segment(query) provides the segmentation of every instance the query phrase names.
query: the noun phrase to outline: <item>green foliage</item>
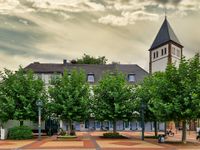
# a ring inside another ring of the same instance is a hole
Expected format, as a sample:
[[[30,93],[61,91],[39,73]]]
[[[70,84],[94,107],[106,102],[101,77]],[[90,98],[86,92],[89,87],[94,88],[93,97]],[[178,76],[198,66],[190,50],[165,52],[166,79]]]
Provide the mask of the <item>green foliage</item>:
[[[18,140],[29,139],[33,138],[33,136],[31,128],[27,126],[20,126],[18,127],[14,127],[9,129],[8,134],[8,139],[13,139]]]
[[[103,133],[103,138],[123,138],[125,137],[121,135],[117,132],[115,133]]]
[[[144,138],[154,139],[158,139],[158,136],[144,136]]]
[[[132,86],[128,85],[126,79],[124,75],[120,73],[117,73],[113,75],[112,75],[108,73],[103,76],[103,78],[99,82],[94,88],[94,97],[91,103],[91,106],[96,119],[101,120],[112,120],[113,122],[113,130],[115,133],[116,129],[116,124],[115,124],[117,120],[132,120],[133,118],[134,104],[133,99],[134,91]]]
[[[84,72],[76,70],[72,70],[69,77],[67,70],[66,72],[65,70],[64,73],[62,77],[55,78],[52,82],[52,86],[49,88],[49,92],[51,100],[51,103],[49,104],[51,112],[55,114],[60,117],[61,118],[59,119],[71,121],[69,123],[73,121],[82,121],[86,118],[88,118],[88,110],[89,104],[88,106],[90,96],[90,92],[89,85],[86,81],[86,76]]]
[[[106,64],[107,60],[105,57],[105,56],[100,57],[100,56],[97,58],[94,57],[86,54],[84,54],[84,55],[81,59],[77,59],[76,63],[79,64]]]
[[[0,87],[1,87],[0,92],[0,120],[5,121],[9,119],[14,119],[22,121],[25,120],[36,120],[37,118],[37,111],[36,102],[39,98],[40,99],[45,103],[45,91],[44,86],[42,80],[38,79],[35,78],[32,71],[26,71],[20,67],[18,71],[15,72],[5,69],[4,73],[0,76],[2,79]]]
[[[200,100],[199,102],[200,96],[200,58],[198,53],[191,59],[187,60],[183,57],[178,68],[176,68],[174,64],[169,65],[165,71],[162,76],[157,76],[157,73],[154,74],[147,79],[145,79],[150,81],[149,84],[152,84],[152,88],[149,89],[149,93],[151,93],[151,97],[149,103],[148,101],[148,106],[151,111],[158,118],[167,120],[182,121],[183,123],[183,128],[182,141],[185,142],[186,138],[186,121],[188,121],[199,118],[200,114]],[[145,83],[142,88],[148,88],[149,86],[145,87]]]
[[[163,81],[164,73],[162,72],[157,72],[153,74],[152,75],[145,78],[144,79],[142,83],[137,86],[136,91],[136,97],[135,105],[138,111],[141,111],[141,107],[142,103],[145,105],[145,109],[144,114],[146,123],[148,121],[165,121],[167,120],[163,120],[162,116],[158,116],[161,114],[154,114],[153,110],[151,110],[150,103],[151,101],[159,98],[156,92],[157,91],[162,89],[158,89],[159,85],[161,86],[166,83]]]
[[[59,134],[61,136],[62,136],[66,135],[66,131],[65,131],[61,128],[60,127],[58,135]]]
[[[199,102],[200,96],[200,66],[199,55],[196,55],[195,57],[189,60],[182,59],[180,63],[179,68],[177,68],[173,65],[169,65],[166,70],[164,76],[160,79],[159,80],[161,84],[157,84],[157,87],[155,91],[156,94],[150,103],[152,107],[151,107],[155,114],[159,114],[163,116],[169,120],[181,121],[182,120],[190,120],[198,118],[200,113],[200,100]]]

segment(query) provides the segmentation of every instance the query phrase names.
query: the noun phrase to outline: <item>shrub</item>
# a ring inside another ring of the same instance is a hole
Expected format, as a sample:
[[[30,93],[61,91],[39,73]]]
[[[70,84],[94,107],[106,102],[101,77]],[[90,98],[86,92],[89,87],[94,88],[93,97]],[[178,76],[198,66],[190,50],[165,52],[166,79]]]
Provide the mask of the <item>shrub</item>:
[[[63,136],[66,135],[66,131],[65,131],[61,128],[59,128],[59,133],[57,134]]]
[[[126,138],[118,133],[104,133],[103,136],[103,138]]]
[[[19,126],[11,128],[8,130],[8,138],[11,139],[21,140],[24,139],[29,139],[33,138],[33,136],[31,128],[27,126]]]

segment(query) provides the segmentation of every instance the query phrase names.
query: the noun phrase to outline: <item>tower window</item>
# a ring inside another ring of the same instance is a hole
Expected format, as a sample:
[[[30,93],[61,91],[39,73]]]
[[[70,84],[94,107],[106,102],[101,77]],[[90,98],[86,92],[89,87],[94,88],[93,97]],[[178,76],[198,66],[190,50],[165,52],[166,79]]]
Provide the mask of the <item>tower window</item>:
[[[165,55],[164,54],[164,49],[162,49],[161,52],[161,56]]]
[[[168,49],[164,48],[164,54],[167,54],[167,50]]]
[[[177,49],[177,56],[180,57],[180,50]]]
[[[154,51],[153,56],[154,60],[156,56]]]
[[[87,79],[88,82],[93,83],[94,81],[94,74],[88,74]]]
[[[157,50],[156,52],[156,58],[157,58],[159,53],[158,52]]]

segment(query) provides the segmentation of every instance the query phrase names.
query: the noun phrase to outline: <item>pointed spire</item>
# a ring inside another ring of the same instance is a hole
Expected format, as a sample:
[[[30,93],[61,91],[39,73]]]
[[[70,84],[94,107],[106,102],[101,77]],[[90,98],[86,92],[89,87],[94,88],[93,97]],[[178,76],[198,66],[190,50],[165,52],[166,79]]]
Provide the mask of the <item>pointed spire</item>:
[[[167,19],[167,17],[165,17],[164,21],[154,41],[152,45],[151,46],[150,50],[154,49],[170,41],[172,41],[181,46],[182,46],[180,42],[174,32],[169,23]]]
[[[165,6],[165,19],[167,19],[167,10]]]

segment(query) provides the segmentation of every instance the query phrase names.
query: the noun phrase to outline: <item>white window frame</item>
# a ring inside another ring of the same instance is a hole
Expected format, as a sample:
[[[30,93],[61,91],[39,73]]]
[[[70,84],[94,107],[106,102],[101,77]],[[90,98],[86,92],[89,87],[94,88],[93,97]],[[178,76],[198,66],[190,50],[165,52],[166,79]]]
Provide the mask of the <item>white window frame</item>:
[[[128,82],[135,82],[136,80],[135,74],[134,73],[130,73],[129,75],[128,73]],[[133,78],[133,80],[130,80],[131,75]]]
[[[87,81],[90,83],[94,83],[95,81],[95,77],[93,73],[89,73],[88,75],[87,73]],[[90,77],[93,77],[92,81],[91,79],[90,81]]]

